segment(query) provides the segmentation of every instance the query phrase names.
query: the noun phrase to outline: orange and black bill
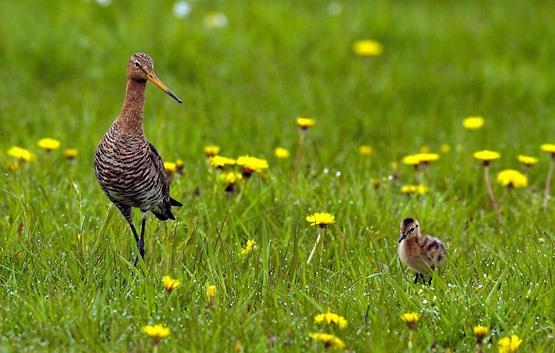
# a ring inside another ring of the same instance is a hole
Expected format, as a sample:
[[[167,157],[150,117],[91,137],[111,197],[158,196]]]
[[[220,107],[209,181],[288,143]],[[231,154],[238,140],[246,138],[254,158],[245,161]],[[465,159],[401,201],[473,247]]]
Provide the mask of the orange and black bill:
[[[147,79],[167,94],[174,99],[179,103],[180,103],[184,102],[172,92],[164,83],[160,81],[156,75],[152,72],[147,74]]]

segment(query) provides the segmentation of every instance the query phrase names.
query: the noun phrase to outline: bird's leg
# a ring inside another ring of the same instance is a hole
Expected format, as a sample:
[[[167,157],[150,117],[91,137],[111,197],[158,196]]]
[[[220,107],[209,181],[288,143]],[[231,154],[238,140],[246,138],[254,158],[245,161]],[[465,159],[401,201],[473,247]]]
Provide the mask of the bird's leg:
[[[128,222],[130,226],[134,236],[137,246],[138,246],[140,239],[138,235],[137,231],[132,221],[133,220],[128,220]],[[136,255],[134,259],[133,265],[136,266],[137,266],[138,260],[138,255]]]
[[[135,257],[134,260],[134,266],[137,266],[138,262],[139,254],[144,260],[144,237],[146,222],[146,212],[142,210],[141,236],[140,237],[136,236],[136,241],[138,253]]]
[[[116,205],[120,210],[124,217],[128,223],[131,229],[136,242],[137,246],[138,247],[140,239],[136,229],[133,223],[132,215],[132,211],[131,207],[126,206],[118,204],[116,204]],[[133,265],[136,266],[138,262],[138,256],[136,256],[134,260]]]
[[[140,241],[139,240],[139,237],[136,229],[134,226],[132,218],[132,212],[130,207],[124,206],[117,204],[116,205],[120,210],[124,217],[128,223],[133,233],[136,242]]]
[[[138,233],[132,221],[128,221],[128,222],[133,233],[134,237],[137,243],[139,240],[139,238]]]
[[[141,257],[144,259],[144,241],[145,231],[146,225],[147,211],[142,211],[142,217],[141,234],[140,239],[138,245]]]
[[[414,284],[417,284],[420,277],[420,273],[416,273],[414,281]]]

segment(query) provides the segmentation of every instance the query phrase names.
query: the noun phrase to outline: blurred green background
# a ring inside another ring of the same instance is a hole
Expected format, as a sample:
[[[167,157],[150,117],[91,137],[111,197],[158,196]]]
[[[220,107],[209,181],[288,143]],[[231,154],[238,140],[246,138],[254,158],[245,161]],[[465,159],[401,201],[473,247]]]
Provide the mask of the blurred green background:
[[[149,87],[145,124],[149,138],[170,158],[177,156],[192,158],[206,142],[223,143],[235,152],[271,153],[270,143],[290,144],[296,140],[296,131],[289,127],[296,115],[315,116],[321,121],[322,156],[331,161],[348,144],[367,142],[392,158],[425,144],[451,143],[461,131],[460,120],[467,115],[484,115],[493,126],[482,140],[484,147],[536,153],[528,141],[546,141],[553,133],[551,99],[554,95],[552,62],[555,55],[554,30],[550,23],[555,11],[552,2],[490,1],[441,2],[437,1],[352,1],[336,3],[341,9],[337,15],[330,15],[330,3],[321,1],[192,1],[187,18],[174,16],[174,1],[134,1],[115,1],[104,7],[93,1],[52,1],[47,4],[31,1],[5,1],[0,5],[2,122],[0,131],[7,144],[33,145],[36,139],[47,135],[71,140],[88,154],[119,111],[125,88],[125,66],[129,55],[140,50],[152,55],[159,77],[186,101],[182,107]],[[352,54],[352,42],[365,37],[384,43],[384,55],[369,62]],[[209,28],[204,24],[206,15],[216,12],[225,14],[228,24],[222,28]],[[533,124],[522,139],[522,129]]]

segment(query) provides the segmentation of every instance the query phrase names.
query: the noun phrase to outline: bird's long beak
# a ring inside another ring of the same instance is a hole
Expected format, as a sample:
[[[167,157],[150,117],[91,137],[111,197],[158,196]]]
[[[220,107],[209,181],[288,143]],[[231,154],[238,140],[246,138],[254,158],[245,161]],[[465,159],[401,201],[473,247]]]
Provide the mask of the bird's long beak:
[[[401,232],[400,234],[399,243],[405,239],[407,235],[407,234]]]
[[[151,73],[147,73],[147,79],[171,97],[175,99],[178,103],[182,103],[182,100],[173,93],[164,83],[160,81],[154,72],[149,72]]]

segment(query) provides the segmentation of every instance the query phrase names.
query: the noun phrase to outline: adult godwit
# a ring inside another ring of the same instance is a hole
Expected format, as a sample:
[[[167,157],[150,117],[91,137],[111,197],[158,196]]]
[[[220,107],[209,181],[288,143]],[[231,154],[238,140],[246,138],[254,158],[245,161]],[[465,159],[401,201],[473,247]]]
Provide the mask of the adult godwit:
[[[143,126],[143,117],[146,81],[150,81],[178,102],[183,103],[167,86],[160,81],[154,72],[152,59],[149,55],[142,53],[136,53],[129,58],[127,69],[127,83],[125,99],[120,114],[98,144],[94,160],[94,168],[97,179],[106,196],[117,206],[129,224],[134,236],[139,254],[144,258],[144,241],[147,211],[151,211],[159,220],[175,219],[171,211],[171,206],[182,206],[182,204],[169,196],[169,181],[165,173],[162,159],[153,145],[149,143],[145,136]],[[139,236],[132,220],[132,208],[139,208],[142,213],[141,235]],[[136,267],[138,260],[138,253],[133,261]]]

